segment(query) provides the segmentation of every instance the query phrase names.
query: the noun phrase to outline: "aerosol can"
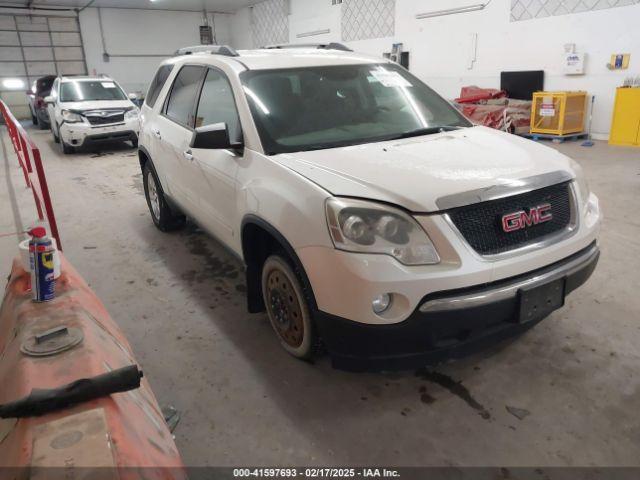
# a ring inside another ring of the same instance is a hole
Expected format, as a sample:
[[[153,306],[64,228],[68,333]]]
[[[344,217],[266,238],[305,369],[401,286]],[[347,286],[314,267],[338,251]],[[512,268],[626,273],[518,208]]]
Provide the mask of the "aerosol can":
[[[29,245],[31,276],[32,300],[36,302],[46,302],[54,299],[55,295],[54,260],[54,250],[52,240],[47,236],[45,227],[35,227],[29,231],[31,238]]]

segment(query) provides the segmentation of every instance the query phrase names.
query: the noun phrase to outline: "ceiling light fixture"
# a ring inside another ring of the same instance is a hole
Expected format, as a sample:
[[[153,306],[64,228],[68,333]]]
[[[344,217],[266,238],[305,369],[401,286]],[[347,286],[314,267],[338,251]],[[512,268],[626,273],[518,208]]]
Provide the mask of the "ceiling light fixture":
[[[423,19],[456,14],[465,13],[482,10],[488,6],[490,2],[483,4],[478,4],[455,8],[422,13],[416,15],[415,18],[418,19]]]
[[[318,30],[301,33],[297,34],[296,37],[298,38],[302,38],[320,35],[332,33],[330,29],[321,29],[323,30]]]
[[[5,88],[15,90],[22,89],[26,86],[23,80],[18,78],[8,78],[2,81],[2,83]]]

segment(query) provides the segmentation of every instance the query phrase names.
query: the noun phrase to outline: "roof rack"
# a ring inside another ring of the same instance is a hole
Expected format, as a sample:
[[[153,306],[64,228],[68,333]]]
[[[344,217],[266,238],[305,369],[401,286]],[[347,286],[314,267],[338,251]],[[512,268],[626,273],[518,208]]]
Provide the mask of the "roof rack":
[[[226,56],[235,57],[239,56],[235,49],[229,46],[225,45],[195,45],[197,46],[192,46],[180,48],[175,52],[175,56],[186,55],[190,55],[196,53],[207,53]]]
[[[268,45],[261,48],[266,49],[282,49],[305,48],[312,48],[328,50],[335,50],[351,52],[354,51],[343,44],[335,42],[326,43],[326,44],[320,43],[308,43],[286,44],[282,44]]]

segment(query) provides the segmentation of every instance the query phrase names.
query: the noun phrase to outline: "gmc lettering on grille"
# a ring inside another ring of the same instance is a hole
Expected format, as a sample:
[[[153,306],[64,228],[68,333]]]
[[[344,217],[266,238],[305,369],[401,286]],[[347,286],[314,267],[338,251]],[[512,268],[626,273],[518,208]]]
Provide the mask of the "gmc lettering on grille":
[[[531,208],[528,213],[523,210],[503,215],[501,220],[503,232],[508,233],[527,228],[532,226],[550,221],[553,217],[550,204],[548,203]]]

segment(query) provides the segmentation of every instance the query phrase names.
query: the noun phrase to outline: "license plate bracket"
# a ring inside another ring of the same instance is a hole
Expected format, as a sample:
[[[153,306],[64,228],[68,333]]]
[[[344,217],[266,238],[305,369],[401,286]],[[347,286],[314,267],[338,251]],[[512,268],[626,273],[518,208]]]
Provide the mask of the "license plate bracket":
[[[565,278],[562,278],[540,285],[529,287],[524,287],[519,290],[519,323],[525,323],[543,318],[564,305],[565,297]]]

